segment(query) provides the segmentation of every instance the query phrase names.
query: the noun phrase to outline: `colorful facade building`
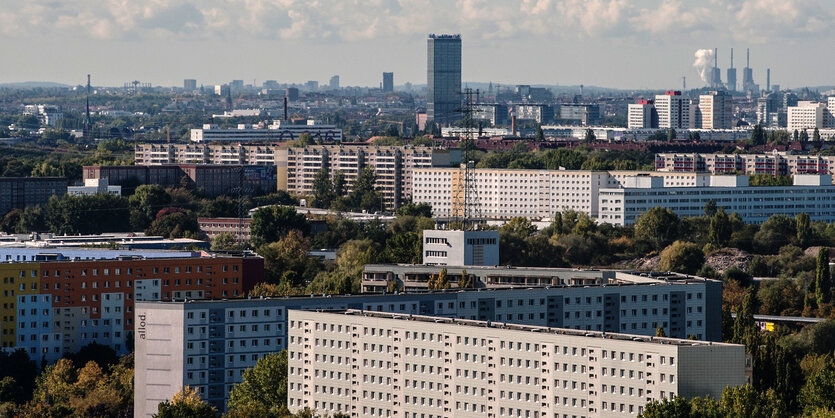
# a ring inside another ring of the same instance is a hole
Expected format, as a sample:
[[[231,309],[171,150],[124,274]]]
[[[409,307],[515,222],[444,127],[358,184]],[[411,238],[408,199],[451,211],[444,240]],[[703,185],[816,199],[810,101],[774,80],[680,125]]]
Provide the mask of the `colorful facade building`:
[[[160,301],[233,298],[242,297],[263,278],[263,259],[256,257],[202,257],[194,258],[97,260],[93,261],[59,261],[0,264],[0,275],[2,279],[2,346],[6,349],[22,348],[36,361],[55,361],[66,353],[72,353],[91,343],[107,345],[120,354],[130,352],[133,345],[134,316],[133,307],[135,301]]]

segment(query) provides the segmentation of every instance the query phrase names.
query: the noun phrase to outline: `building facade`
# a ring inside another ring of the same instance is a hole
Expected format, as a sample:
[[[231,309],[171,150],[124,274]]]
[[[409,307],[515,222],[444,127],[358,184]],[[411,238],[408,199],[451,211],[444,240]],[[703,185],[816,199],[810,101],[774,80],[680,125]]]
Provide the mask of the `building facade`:
[[[835,222],[835,186],[830,175],[803,175],[799,174],[794,176],[794,184],[790,186],[749,186],[747,176],[712,176],[710,186],[702,187],[665,187],[658,178],[646,177],[636,177],[625,182],[621,188],[602,188],[599,193],[600,221],[620,225],[632,225],[640,215],[655,207],[661,207],[669,209],[681,217],[691,217],[703,215],[706,203],[711,200],[728,213],[737,213],[743,222],[750,224],[761,224],[774,215],[781,214],[792,218],[801,213],[808,214],[811,220],[829,223]]]
[[[655,106],[658,116],[658,127],[664,129],[686,129],[698,127],[692,117],[691,108],[691,104],[689,99],[681,95],[681,91],[668,91],[663,95],[656,95],[655,100]]]
[[[394,72],[383,72],[383,78],[381,86],[382,86],[382,92],[385,93],[394,92]]]
[[[242,297],[258,282],[263,280],[263,259],[254,257],[182,257],[145,259],[133,258],[82,261],[70,260],[0,264],[0,274],[3,278],[3,301],[2,344],[5,349],[24,349],[34,361],[52,362],[89,344],[96,343],[111,347],[119,354],[129,353],[133,345],[134,319],[133,307],[135,301],[150,300],[174,300]]]
[[[758,174],[766,174],[774,176],[786,176],[798,174],[826,174],[835,175],[835,156],[811,155],[798,155],[778,153],[766,154],[719,154],[697,153],[658,153],[655,158],[655,167],[656,171],[675,172],[686,172],[720,174],[744,173],[749,175]]]
[[[50,197],[54,195],[61,197],[67,193],[68,182],[66,178],[52,177],[0,177],[0,214],[4,214],[13,209],[22,209],[32,206],[45,206],[48,202]]]
[[[699,110],[701,114],[701,129],[730,129],[735,126],[733,118],[733,101],[732,96],[723,91],[714,91],[707,94],[703,94],[699,96]]]
[[[647,402],[682,397],[720,397],[725,388],[745,384],[746,354],[743,345],[594,332],[582,332],[546,327],[352,310],[341,312],[315,312],[291,310],[289,314],[288,385],[288,408],[294,412],[307,408],[328,413],[340,412],[355,416],[435,417],[458,416],[500,417],[505,416],[540,418],[556,416],[638,416]]]
[[[544,104],[521,104],[512,106],[514,114],[518,120],[526,120],[535,121],[540,124],[549,124],[553,122],[554,118],[554,110],[550,105]]]
[[[309,134],[315,141],[332,142],[342,142],[342,130],[332,125],[325,125],[309,119],[306,124],[283,123],[279,120],[274,120],[272,124],[263,129],[246,125],[238,125],[238,129],[222,129],[213,124],[206,124],[201,128],[191,129],[190,137],[192,142],[210,142],[214,141],[231,142],[264,142],[262,143],[293,141],[298,139],[303,134]]]
[[[696,173],[677,173],[621,171],[489,169],[472,169],[473,180],[470,194],[471,208],[478,208],[481,217],[488,219],[510,219],[516,216],[549,219],[557,212],[573,210],[597,217],[598,211],[597,195],[601,187],[618,187],[623,179],[640,174],[662,177],[665,183],[672,186],[693,186],[707,184],[709,176]],[[463,170],[455,168],[424,168],[415,170],[413,201],[417,203],[429,203],[432,207],[433,215],[439,217],[461,217],[464,213],[463,191],[465,186]]]
[[[452,123],[461,118],[460,114],[461,102],[461,72],[462,65],[461,53],[462,47],[460,35],[440,35],[430,34],[427,41],[427,115],[428,119],[443,125]]]
[[[524,289],[409,293],[348,296],[302,297],[176,302],[137,302],[135,312],[137,324],[135,339],[136,378],[135,417],[149,417],[156,412],[159,402],[169,399],[185,385],[195,387],[205,400],[223,411],[231,388],[241,381],[242,372],[268,354],[292,347],[288,340],[288,311],[296,309],[313,310],[337,310],[351,309],[526,324],[611,332],[624,332],[652,336],[658,326],[664,327],[668,335],[685,337],[690,335],[714,341],[721,340],[721,282],[700,279],[668,280],[635,277],[631,285],[622,280],[620,285],[576,286]]]
[[[479,266],[495,266],[499,264],[499,232],[495,230],[467,231],[460,230],[423,230],[423,245],[422,256],[423,264],[430,265]]]
[[[628,106],[628,129],[650,129],[659,127],[658,113],[652,100],[639,100],[638,103],[630,104]]]
[[[174,165],[122,166],[83,166],[83,178],[85,182],[92,180],[105,179],[112,185],[124,185],[125,183],[156,184],[166,187],[172,186],[179,187],[191,187],[211,197],[232,194],[243,188],[242,193],[247,195],[268,193],[277,190],[276,166],[258,165],[181,164]]]

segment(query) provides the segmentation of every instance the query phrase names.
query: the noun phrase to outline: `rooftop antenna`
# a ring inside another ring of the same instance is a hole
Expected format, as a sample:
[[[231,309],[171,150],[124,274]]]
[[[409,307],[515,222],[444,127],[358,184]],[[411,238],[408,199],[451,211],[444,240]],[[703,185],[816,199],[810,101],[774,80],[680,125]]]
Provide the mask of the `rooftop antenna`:
[[[682,91],[686,91],[686,77],[684,76],[682,76]]]
[[[746,48],[746,68],[750,68],[750,48]]]
[[[458,183],[459,187],[454,198],[460,208],[454,212],[456,218],[460,219],[463,230],[468,230],[474,227],[476,222],[481,222],[481,216],[479,202],[475,181],[474,163],[471,159],[470,149],[472,148],[476,133],[476,128],[473,117],[474,106],[478,98],[479,92],[467,87],[462,93],[463,97],[463,105],[461,109],[463,126],[465,131],[464,137],[465,141],[463,153],[463,162],[460,167]]]
[[[733,48],[731,48],[730,51],[730,68],[734,69],[733,58]]]

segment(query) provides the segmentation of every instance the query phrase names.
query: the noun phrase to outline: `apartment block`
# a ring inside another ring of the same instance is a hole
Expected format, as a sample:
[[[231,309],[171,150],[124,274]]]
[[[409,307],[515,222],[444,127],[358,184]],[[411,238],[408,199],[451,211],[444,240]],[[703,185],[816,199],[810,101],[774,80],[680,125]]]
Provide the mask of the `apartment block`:
[[[436,417],[459,416],[500,417],[637,416],[648,402],[682,396],[688,398],[699,396],[719,398],[724,388],[745,384],[745,346],[669,338],[645,337],[615,333],[587,332],[545,327],[355,310],[340,312],[317,312],[290,310],[289,315],[288,406],[293,412],[308,408],[327,413],[343,412],[353,416]]]
[[[108,179],[109,184],[120,185],[137,183],[142,184],[156,184],[166,187],[189,186],[209,196],[213,197],[235,193],[243,186],[243,194],[259,194],[268,193],[276,190],[277,181],[276,176],[276,167],[260,165],[237,165],[178,164],[172,165],[102,166],[83,166],[83,177],[84,181],[96,179]]]
[[[423,230],[423,247],[422,250],[423,264],[430,265],[489,265],[494,266],[499,264],[499,232],[495,230],[468,231],[462,230]]]
[[[658,127],[664,129],[674,128],[675,129],[680,129],[697,128],[695,121],[691,117],[691,104],[689,99],[681,95],[681,91],[668,91],[663,95],[656,95],[655,100],[655,106],[658,116]]]
[[[618,187],[622,179],[640,174],[662,177],[665,184],[684,186],[704,184],[707,176],[698,174],[686,175],[678,173],[620,171],[556,170],[475,169],[471,171],[473,179],[469,196],[472,207],[477,207],[483,218],[490,219],[507,219],[518,216],[532,218],[551,218],[557,212],[572,210],[584,213],[597,218],[598,209],[597,194],[601,187]],[[464,193],[465,185],[463,170],[455,168],[422,168],[414,171],[414,202],[431,204],[434,216],[443,217],[463,216],[464,211]]]
[[[318,145],[304,147],[282,147],[275,145],[229,144],[138,144],[135,150],[136,164],[150,166],[195,163],[210,165],[276,166],[277,189],[300,195],[311,195],[313,180],[319,170],[326,167],[332,179],[337,170],[344,175],[346,187],[349,192],[363,167],[371,167],[377,177],[375,186],[381,193],[387,208],[395,208],[411,198],[413,186],[413,169],[436,166],[447,167],[460,163],[460,150],[440,150],[419,146]]]
[[[370,311],[463,318],[474,320],[522,323],[534,325],[568,327],[578,329],[653,335],[657,326],[664,326],[668,335],[697,337],[718,341],[721,337],[721,282],[692,278],[677,277],[660,278],[624,276],[615,284],[522,289],[454,291],[344,296],[302,297],[176,302],[136,302],[137,326],[135,338],[136,372],[135,417],[148,417],[155,413],[159,402],[169,399],[185,385],[194,386],[205,400],[224,411],[229,390],[240,381],[242,373],[264,355],[288,348],[288,310],[334,310],[357,309]],[[611,272],[586,272],[587,276],[613,277]]]
[[[766,154],[717,154],[695,153],[658,153],[655,158],[655,167],[657,171],[674,172],[687,172],[721,174],[743,173],[748,174],[767,174],[775,176],[782,176],[800,174],[835,174],[835,156],[811,155],[798,155],[778,153]]]
[[[548,124],[554,121],[554,110],[550,105],[544,104],[518,104],[513,106],[513,111],[518,120],[528,120],[535,121],[540,124]]]
[[[54,195],[61,197],[67,193],[68,182],[66,178],[52,177],[0,177],[0,214],[4,214],[9,211],[16,208],[21,209],[32,206],[45,206],[48,202],[49,198]]]
[[[130,352],[133,345],[134,318],[133,307],[136,300],[174,300],[241,297],[263,278],[263,259],[255,257],[190,257],[192,258],[145,259],[133,258],[89,261],[71,260],[0,264],[3,292],[2,346],[6,348],[24,349],[34,361],[52,362],[91,343],[97,343],[109,346],[120,354]]]
[[[793,217],[801,213],[808,214],[811,220],[829,223],[835,222],[835,186],[830,175],[796,174],[792,186],[749,186],[747,176],[712,176],[710,186],[702,187],[665,187],[659,178],[647,177],[635,177],[625,182],[621,188],[601,188],[599,192],[600,222],[622,225],[632,225],[640,215],[654,207],[663,207],[671,210],[681,217],[702,216],[705,205],[711,200],[728,213],[737,213],[743,222],[751,224],[761,224],[774,215],[779,214]]]
[[[700,95],[698,107],[701,114],[701,129],[730,129],[734,127],[733,112],[733,100],[731,96],[723,91],[714,91],[707,94]]]
[[[828,113],[827,104],[805,101],[801,101],[795,106],[788,107],[787,112],[787,128],[791,133],[795,130],[812,130],[816,128],[824,128],[824,122]]]
[[[627,121],[629,129],[650,129],[659,127],[659,122],[658,113],[655,107],[653,100],[640,100],[636,103],[628,105],[628,119]]]

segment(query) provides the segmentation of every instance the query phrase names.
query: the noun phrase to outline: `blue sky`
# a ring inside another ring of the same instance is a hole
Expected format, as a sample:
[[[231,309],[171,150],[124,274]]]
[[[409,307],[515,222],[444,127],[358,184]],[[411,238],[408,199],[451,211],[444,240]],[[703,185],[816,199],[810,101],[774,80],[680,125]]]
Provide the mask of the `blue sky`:
[[[327,81],[332,74],[340,74],[342,85],[378,85],[383,71],[394,71],[396,83],[425,84],[427,33],[462,33],[464,80],[508,84],[582,84],[631,89],[680,87],[683,75],[691,88],[701,84],[693,64],[696,49],[719,47],[719,67],[727,68],[730,46],[735,48],[735,67],[744,67],[745,48],[750,46],[755,80],[764,86],[766,66],[772,68],[772,82],[788,87],[833,84],[835,32],[827,24],[835,19],[835,0],[711,0],[693,1],[635,0],[159,0],[0,0],[0,82],[51,81],[81,84],[89,71],[97,85],[118,85],[134,79],[161,85],[181,85],[183,78],[193,78],[206,85],[238,79],[259,83],[269,78],[282,82]]]

